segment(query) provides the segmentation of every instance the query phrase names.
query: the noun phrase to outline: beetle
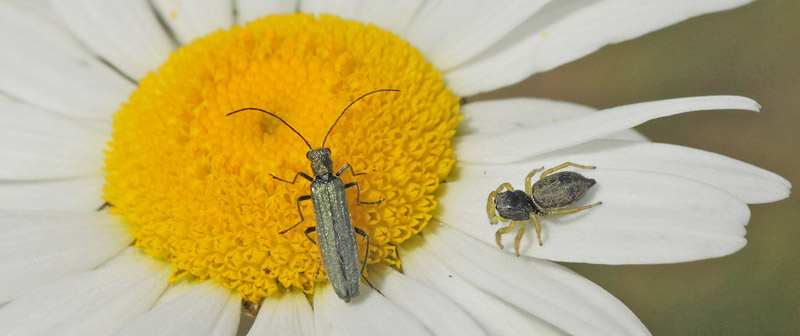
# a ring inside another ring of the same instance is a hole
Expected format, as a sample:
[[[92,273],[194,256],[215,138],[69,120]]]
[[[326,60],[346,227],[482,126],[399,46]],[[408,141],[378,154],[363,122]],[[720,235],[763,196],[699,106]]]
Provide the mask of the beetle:
[[[366,173],[356,173],[347,162],[334,175],[330,149],[325,148],[325,143],[332,130],[348,109],[360,100],[372,94],[383,92],[396,92],[401,91],[396,89],[381,89],[366,93],[352,101],[339,115],[327,132],[319,148],[314,149],[304,137],[284,120],[271,112],[256,108],[244,108],[225,114],[229,116],[242,111],[253,110],[263,112],[276,118],[297,134],[305,143],[309,149],[306,156],[310,162],[314,178],[303,172],[298,172],[291,181],[269,174],[275,179],[292,185],[301,177],[311,182],[310,195],[299,196],[296,200],[300,221],[289,228],[278,232],[283,235],[305,221],[299,203],[311,199],[316,219],[316,226],[309,227],[304,232],[307,238],[319,246],[323,262],[330,282],[337,295],[347,303],[359,294],[359,282],[362,277],[370,287],[374,288],[363,275],[368,260],[370,243],[368,234],[359,228],[352,226],[345,190],[352,187],[357,189],[357,204],[380,204],[382,200],[371,202],[362,202],[360,198],[360,188],[357,182],[344,183],[339,176],[349,170],[354,177]],[[359,266],[358,250],[354,234],[362,236],[366,241],[366,253],[363,263]],[[319,243],[315,242],[308,234],[317,231]]]
[[[587,178],[578,173],[568,171],[560,172],[550,175],[554,172],[571,166],[586,169],[595,169],[595,167],[580,165],[571,162],[567,162],[543,172],[538,181],[531,185],[531,179],[537,173],[543,171],[544,167],[530,171],[525,180],[525,190],[515,190],[510,183],[504,183],[489,194],[487,205],[487,213],[491,224],[497,224],[499,220],[510,221],[510,225],[496,230],[496,243],[502,250],[501,235],[513,231],[521,222],[529,222],[532,218],[536,230],[539,246],[543,245],[541,237],[541,227],[537,216],[548,216],[570,214],[591,208],[603,204],[600,202],[581,207],[566,209],[580,200],[589,189],[597,183],[594,179]],[[525,231],[525,223],[523,223],[520,227],[515,239],[515,247],[516,255],[519,256],[519,245]]]

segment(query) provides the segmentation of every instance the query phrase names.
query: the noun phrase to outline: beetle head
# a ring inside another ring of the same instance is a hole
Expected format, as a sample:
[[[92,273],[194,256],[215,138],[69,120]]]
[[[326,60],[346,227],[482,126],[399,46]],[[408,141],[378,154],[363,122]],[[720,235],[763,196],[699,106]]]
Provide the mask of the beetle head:
[[[311,162],[311,167],[313,172],[315,176],[320,176],[333,173],[332,166],[332,161],[330,157],[331,153],[330,149],[326,148],[319,148],[311,150],[307,153],[307,157]]]

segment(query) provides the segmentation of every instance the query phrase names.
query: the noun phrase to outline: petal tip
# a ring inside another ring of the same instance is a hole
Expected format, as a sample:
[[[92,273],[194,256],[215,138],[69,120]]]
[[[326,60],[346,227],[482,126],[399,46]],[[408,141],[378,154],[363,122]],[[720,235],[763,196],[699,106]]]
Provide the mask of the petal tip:
[[[723,105],[726,105],[726,107],[720,109],[727,109],[746,110],[756,112],[760,112],[761,108],[761,105],[753,99],[746,97],[742,96],[726,95],[716,96],[722,101],[724,101]]]

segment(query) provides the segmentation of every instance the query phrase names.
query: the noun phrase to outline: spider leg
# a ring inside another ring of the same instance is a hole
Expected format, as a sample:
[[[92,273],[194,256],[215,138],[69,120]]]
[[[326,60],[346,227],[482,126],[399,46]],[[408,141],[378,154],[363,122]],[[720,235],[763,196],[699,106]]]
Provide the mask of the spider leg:
[[[486,208],[488,217],[490,221],[490,224],[497,224],[500,216],[495,213],[495,203],[494,201],[496,197],[497,193],[496,191],[492,191],[489,195],[488,197],[487,206]]]
[[[555,215],[561,215],[574,213],[588,209],[602,204],[602,202],[596,202],[596,203],[576,208],[567,209],[559,210],[546,210],[544,211],[544,215],[550,216]]]
[[[537,216],[534,214],[532,214],[531,217],[532,217],[534,221],[534,225],[536,230],[537,237],[539,245],[541,246],[543,245],[541,237],[541,226]]]
[[[490,220],[490,224],[497,224],[499,220],[504,218],[495,213],[495,203],[494,201],[497,195],[497,194],[501,192],[503,188],[505,188],[510,191],[514,190],[510,183],[503,183],[495,190],[490,193],[488,197],[487,206],[487,214]]]
[[[517,221],[511,221],[509,225],[505,227],[501,228],[496,231],[496,242],[499,248],[503,249],[504,247],[501,241],[501,235],[512,231],[515,229],[519,222]]]
[[[524,221],[520,226],[519,230],[515,238],[515,252],[517,257],[519,257],[519,248],[520,242],[526,230]]]
[[[531,194],[532,187],[531,180],[534,175],[539,172],[545,169],[544,168],[543,166],[542,168],[536,169],[535,169],[529,173],[526,177],[525,182],[525,193],[529,195]]]
[[[589,166],[581,165],[570,162],[566,162],[562,164],[553,168],[549,169],[542,173],[541,177],[539,178],[544,178],[548,175],[558,170],[563,169],[570,166],[575,167],[586,169],[594,169],[597,167],[593,166]]]

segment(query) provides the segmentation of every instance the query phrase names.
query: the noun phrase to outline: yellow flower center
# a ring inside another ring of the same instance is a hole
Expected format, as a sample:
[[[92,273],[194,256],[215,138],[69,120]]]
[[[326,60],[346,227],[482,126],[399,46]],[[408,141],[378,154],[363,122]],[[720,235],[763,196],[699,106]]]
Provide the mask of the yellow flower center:
[[[346,190],[353,225],[370,235],[369,262],[401,266],[395,247],[425,227],[437,203],[433,194],[454,163],[450,141],[459,119],[458,100],[445,86],[440,75],[415,48],[388,31],[335,17],[297,14],[269,17],[209,35],[179,49],[156,73],[149,73],[115,117],[113,138],[106,158],[104,198],[128,221],[137,246],[149,254],[173,262],[173,280],[190,274],[202,279],[215,279],[241,293],[244,298],[253,302],[281,288],[297,287],[312,294],[315,280],[325,278],[324,270],[316,276],[321,261],[318,247],[303,234],[305,229],[316,225],[310,201],[299,203],[305,220],[293,230],[280,234],[300,220],[296,198],[310,193],[310,182],[300,177],[294,185],[278,181],[270,175],[289,180],[299,171],[312,175],[305,143],[290,129],[266,113],[246,111],[225,117],[228,112],[248,107],[265,109],[281,117],[317,148],[340,112],[354,99],[375,89],[398,89],[402,91],[372,94],[353,105],[333,129],[324,147],[330,149],[335,171],[348,162],[360,176],[341,175],[345,183],[355,181],[361,186],[361,201],[384,201],[375,205],[357,205],[355,187]],[[366,240],[358,238],[360,261],[365,257]]]

